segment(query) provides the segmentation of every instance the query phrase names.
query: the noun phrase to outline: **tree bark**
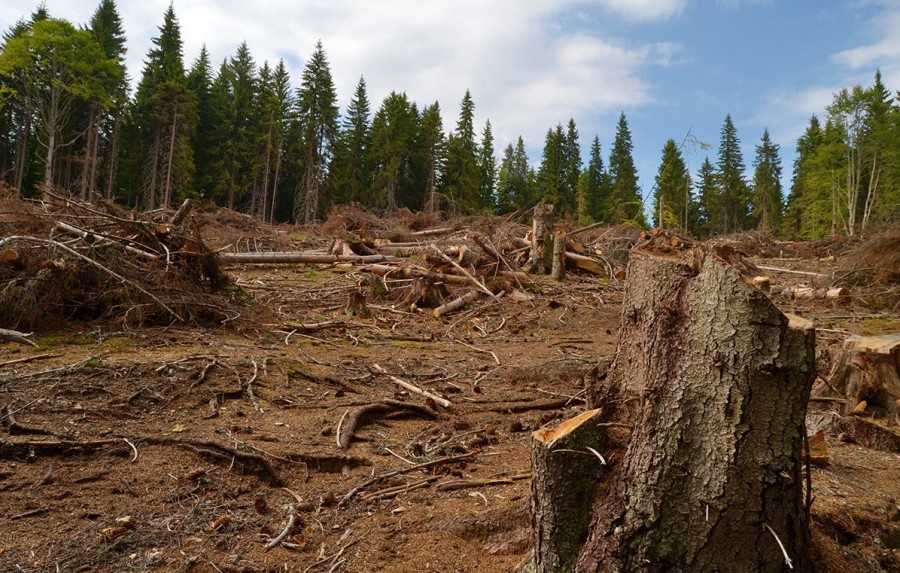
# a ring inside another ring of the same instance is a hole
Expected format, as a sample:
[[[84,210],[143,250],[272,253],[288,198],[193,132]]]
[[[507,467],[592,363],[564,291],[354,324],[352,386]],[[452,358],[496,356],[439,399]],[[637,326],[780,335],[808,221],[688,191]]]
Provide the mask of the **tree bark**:
[[[807,553],[808,532],[802,496],[801,454],[806,406],[814,374],[814,332],[809,322],[791,323],[764,294],[745,284],[736,269],[709,255],[700,265],[634,251],[629,264],[617,352],[609,373],[592,386],[592,403],[612,411],[634,425],[622,456],[602,485],[607,493],[596,498],[590,532],[576,565],[579,572],[741,571],[746,573],[787,571],[787,557],[798,571],[811,569]]]
[[[550,204],[539,204],[534,208],[531,251],[531,271],[538,274],[546,274],[551,268],[552,249],[553,245],[552,236],[554,224],[554,206]]]
[[[565,279],[566,242],[566,234],[561,230],[557,230],[554,235],[552,256],[551,275],[555,280],[560,281]]]
[[[590,507],[595,484],[602,471],[603,463],[588,447],[598,451],[603,449],[604,435],[597,424],[599,411],[595,409],[583,413],[554,427],[546,426],[535,432],[532,447],[532,520],[534,531],[534,573],[556,573],[572,571],[580,548],[587,534],[591,516]]]

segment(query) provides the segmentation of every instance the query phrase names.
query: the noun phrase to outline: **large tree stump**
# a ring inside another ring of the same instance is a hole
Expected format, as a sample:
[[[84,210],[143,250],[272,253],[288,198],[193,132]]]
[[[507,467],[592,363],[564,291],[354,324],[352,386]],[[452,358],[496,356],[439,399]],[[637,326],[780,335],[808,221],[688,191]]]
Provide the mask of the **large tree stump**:
[[[591,515],[591,501],[595,485],[605,463],[593,453],[603,449],[604,436],[597,424],[599,410],[593,409],[555,426],[546,426],[533,433],[532,458],[532,522],[534,529],[534,559],[532,571],[536,573],[558,573],[573,570],[581,546],[587,534]]]
[[[534,207],[531,250],[530,271],[538,274],[545,274],[550,271],[552,264],[553,238],[554,221],[555,217],[553,204],[540,204]]]
[[[895,423],[900,412],[900,335],[885,335],[873,337],[850,336],[846,339],[829,377],[829,384],[818,386],[816,394],[834,391],[847,400],[843,414],[855,409],[863,402],[867,403],[861,409],[875,416]]]
[[[629,264],[617,352],[609,373],[592,386],[592,405],[618,411],[633,427],[623,452],[602,485],[607,492],[595,499],[589,537],[581,550],[576,570],[582,572],[740,571],[746,573],[786,571],[788,556],[795,570],[809,570],[801,465],[804,417],[814,373],[814,332],[807,323],[792,325],[764,294],[746,284],[738,272],[713,254],[693,263],[634,251]]]

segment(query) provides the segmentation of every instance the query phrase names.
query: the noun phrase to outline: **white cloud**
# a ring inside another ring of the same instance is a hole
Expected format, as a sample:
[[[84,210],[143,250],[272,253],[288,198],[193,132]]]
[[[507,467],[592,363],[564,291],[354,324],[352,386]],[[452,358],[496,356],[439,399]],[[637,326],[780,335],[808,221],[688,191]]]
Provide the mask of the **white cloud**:
[[[885,84],[890,88],[897,89],[900,84],[900,39],[898,39],[898,30],[900,30],[900,3],[895,0],[881,0],[875,2],[876,7],[875,14],[870,23],[870,33],[874,40],[870,43],[836,53],[833,59],[853,70],[865,71],[867,78],[865,86],[871,82],[872,74],[876,67],[881,70]]]
[[[644,21],[664,19],[679,15],[684,9],[687,4],[686,0],[595,0],[608,9],[617,13],[628,19],[638,21]]]

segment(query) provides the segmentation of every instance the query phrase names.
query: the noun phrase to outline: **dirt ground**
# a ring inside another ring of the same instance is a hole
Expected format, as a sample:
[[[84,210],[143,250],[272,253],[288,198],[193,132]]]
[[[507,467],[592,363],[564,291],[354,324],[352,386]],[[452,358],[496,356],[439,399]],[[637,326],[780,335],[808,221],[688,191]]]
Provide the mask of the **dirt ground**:
[[[397,303],[401,282],[373,285],[369,276],[351,267],[285,264],[233,266],[225,269],[247,298],[246,311],[216,328],[182,327],[119,330],[111,324],[74,324],[35,335],[39,348],[0,343],[0,415],[5,417],[0,444],[0,571],[186,571],[209,572],[305,571],[463,572],[510,573],[530,549],[529,433],[553,419],[573,416],[583,410],[584,376],[600,359],[615,352],[622,282],[575,275],[562,284],[541,277],[515,298],[485,299],[439,319]],[[814,544],[820,571],[900,571],[900,455],[870,450],[829,438],[830,466],[812,468]],[[823,366],[847,335],[900,332],[900,316],[890,310],[873,310],[869,301],[852,298],[849,302],[799,301],[775,297],[776,304],[815,321]],[[401,378],[451,401],[450,407],[403,408],[428,402],[404,390],[392,377]],[[346,452],[336,443],[362,407],[377,403],[385,410],[363,417]],[[370,318],[350,317],[344,311],[350,291],[365,291]],[[820,271],[831,263],[793,258],[766,264]],[[267,551],[267,544],[284,530],[293,511],[294,523],[283,543]],[[803,276],[774,273],[775,280],[796,284]]]

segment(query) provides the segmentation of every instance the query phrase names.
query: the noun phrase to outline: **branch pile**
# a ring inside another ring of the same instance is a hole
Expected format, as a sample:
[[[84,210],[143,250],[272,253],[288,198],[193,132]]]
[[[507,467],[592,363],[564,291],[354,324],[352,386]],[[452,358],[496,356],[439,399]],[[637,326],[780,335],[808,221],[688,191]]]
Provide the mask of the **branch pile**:
[[[45,191],[48,202],[28,201],[9,196],[2,198],[5,209],[24,214],[19,221],[4,224],[0,236],[0,327],[31,329],[52,319],[118,320],[127,325],[161,324],[220,321],[228,318],[229,300],[220,291],[228,283],[214,253],[207,248],[189,217],[190,203],[175,213],[157,212],[144,215],[125,211],[111,202],[101,201],[91,204],[66,199]]]

